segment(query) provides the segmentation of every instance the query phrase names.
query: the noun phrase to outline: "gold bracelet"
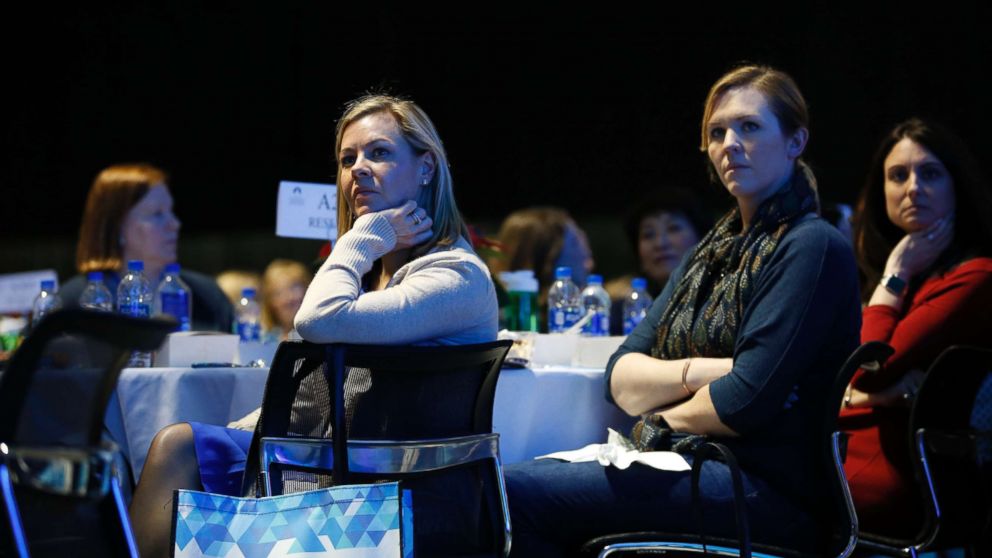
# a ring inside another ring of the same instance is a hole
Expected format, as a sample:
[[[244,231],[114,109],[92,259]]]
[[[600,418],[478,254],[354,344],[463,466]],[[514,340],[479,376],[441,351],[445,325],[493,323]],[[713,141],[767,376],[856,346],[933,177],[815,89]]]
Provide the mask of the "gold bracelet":
[[[686,360],[686,361],[683,367],[681,385],[687,395],[691,396],[692,392],[687,385],[687,376],[691,363],[691,358]]]

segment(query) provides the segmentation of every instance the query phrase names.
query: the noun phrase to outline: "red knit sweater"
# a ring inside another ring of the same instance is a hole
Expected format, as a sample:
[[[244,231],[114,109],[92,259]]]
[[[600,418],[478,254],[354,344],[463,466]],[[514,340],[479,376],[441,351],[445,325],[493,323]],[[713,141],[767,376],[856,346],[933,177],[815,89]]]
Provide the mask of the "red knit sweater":
[[[926,369],[944,348],[957,344],[992,346],[992,258],[975,258],[940,276],[927,279],[913,294],[902,312],[885,305],[875,305],[864,308],[861,341],[885,341],[896,350],[883,369],[876,373],[859,372],[854,379],[854,387],[867,392],[879,391],[895,383],[911,369]],[[845,467],[861,524],[865,531],[910,538],[921,527],[922,505],[919,488],[914,486],[908,431],[908,408],[879,407],[844,410],[840,418],[840,428],[851,433]]]

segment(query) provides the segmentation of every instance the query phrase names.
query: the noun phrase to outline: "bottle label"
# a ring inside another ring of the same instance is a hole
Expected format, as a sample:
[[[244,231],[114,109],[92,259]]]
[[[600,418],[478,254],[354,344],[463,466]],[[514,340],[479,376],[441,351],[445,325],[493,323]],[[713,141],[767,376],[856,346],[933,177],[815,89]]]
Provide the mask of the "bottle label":
[[[627,312],[625,314],[623,326],[624,335],[629,335],[638,324],[642,321],[646,314],[646,311],[641,311]]]
[[[131,302],[133,303],[122,304],[119,309],[119,313],[130,316],[144,318],[150,318],[150,307],[148,304],[144,304],[140,302]]]
[[[245,342],[260,341],[260,326],[257,322],[239,321],[237,325],[238,329],[238,332],[241,342]]]
[[[564,307],[550,307],[548,325],[549,332],[554,333],[562,332],[568,329],[578,321],[582,315],[578,308]]]
[[[588,336],[609,336],[609,318],[608,313],[602,310],[600,310],[595,312],[588,322],[583,327],[582,334]]]
[[[189,300],[189,293],[186,291],[179,291],[175,292],[165,292],[161,293],[161,305],[162,313],[172,316],[178,323],[176,331],[190,331]]]

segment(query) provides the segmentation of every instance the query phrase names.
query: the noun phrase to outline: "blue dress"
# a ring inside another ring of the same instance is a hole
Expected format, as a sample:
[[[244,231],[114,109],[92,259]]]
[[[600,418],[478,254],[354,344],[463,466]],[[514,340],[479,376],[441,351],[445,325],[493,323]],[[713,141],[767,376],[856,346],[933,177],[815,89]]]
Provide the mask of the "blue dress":
[[[241,496],[242,482],[248,452],[252,438],[253,432],[232,429],[220,426],[196,422],[189,422],[193,432],[196,455],[200,472],[201,481],[206,492],[231,496]]]

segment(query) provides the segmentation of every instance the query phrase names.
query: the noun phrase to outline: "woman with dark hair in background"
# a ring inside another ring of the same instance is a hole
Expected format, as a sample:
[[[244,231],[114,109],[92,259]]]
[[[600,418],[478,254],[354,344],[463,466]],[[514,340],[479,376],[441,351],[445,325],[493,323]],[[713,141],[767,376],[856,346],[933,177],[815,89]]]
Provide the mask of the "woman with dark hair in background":
[[[899,124],[886,136],[875,155],[859,199],[855,228],[855,246],[862,274],[865,303],[861,340],[888,342],[896,351],[880,372],[858,372],[848,389],[841,414],[840,428],[851,432],[845,468],[863,529],[898,537],[912,537],[922,525],[922,501],[914,484],[908,435],[909,404],[927,369],[942,350],[957,343],[992,347],[992,257],[992,193],[967,145],[952,133],[933,123],[914,118]]]
[[[662,188],[639,201],[627,215],[623,224],[625,233],[635,254],[638,273],[648,280],[648,290],[652,297],[658,296],[685,253],[693,248],[714,223],[697,196],[682,188]],[[630,285],[628,280],[626,286],[628,292]]]
[[[850,248],[833,226],[818,218],[814,176],[800,158],[809,139],[806,103],[790,76],[766,66],[745,66],[727,73],[713,85],[706,100],[701,129],[701,149],[708,154],[713,171],[736,201],[736,208],[726,214],[681,263],[647,315],[608,362],[606,396],[631,415],[643,415],[633,434],[665,429],[717,438],[732,448],[741,466],[749,520],[755,540],[815,548],[821,542],[816,536],[815,453],[807,435],[817,429],[814,416],[842,363],[856,346],[859,315],[856,269]],[[542,460],[506,466],[505,474],[513,525],[513,556],[564,556],[588,538],[609,533],[640,531],[693,531],[689,472],[659,471],[635,462],[625,471],[597,464]],[[734,528],[730,473],[725,464],[710,460],[702,466],[701,491],[709,531],[731,536]]]
[[[102,170],[95,179],[87,198],[79,234],[76,262],[80,275],[66,282],[59,292],[64,307],[79,307],[79,297],[86,285],[86,274],[95,271],[103,272],[104,282],[114,295],[128,260],[141,260],[144,264],[144,274],[150,283],[153,292],[166,265],[176,261],[180,226],[180,222],[173,211],[173,201],[164,171],[148,164],[118,164]],[[234,309],[212,278],[183,268],[180,276],[191,288],[193,299],[192,329],[231,332]]]
[[[624,231],[634,252],[637,266],[637,276],[646,278],[648,291],[652,298],[657,297],[686,253],[695,246],[712,225],[713,221],[697,197],[682,188],[662,188],[636,203],[624,220]],[[632,290],[631,282],[635,275],[627,275],[610,281],[604,286],[613,302],[610,332],[617,336],[623,332],[622,303]]]

